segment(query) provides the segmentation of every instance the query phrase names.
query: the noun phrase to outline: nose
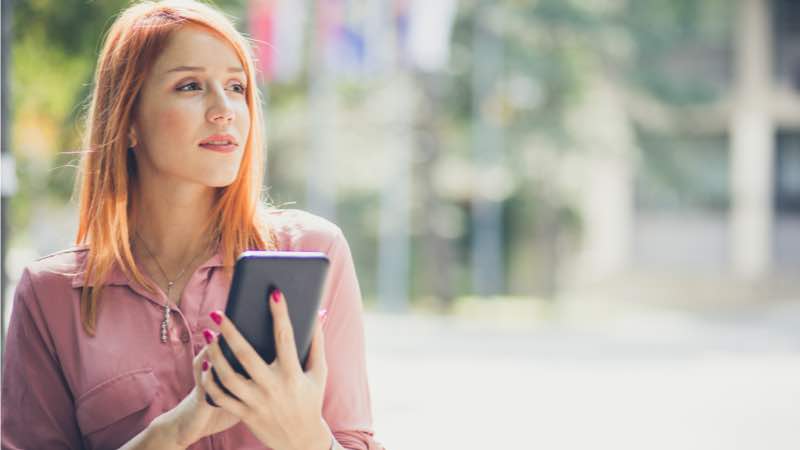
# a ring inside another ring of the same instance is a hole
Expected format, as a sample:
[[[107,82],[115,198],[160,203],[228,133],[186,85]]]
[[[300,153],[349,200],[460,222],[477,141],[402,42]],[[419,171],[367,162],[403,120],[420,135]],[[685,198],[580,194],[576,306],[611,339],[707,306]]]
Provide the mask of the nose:
[[[234,118],[234,112],[224,90],[220,88],[216,88],[210,96],[211,100],[206,116],[208,121],[215,124],[226,124],[231,122]]]

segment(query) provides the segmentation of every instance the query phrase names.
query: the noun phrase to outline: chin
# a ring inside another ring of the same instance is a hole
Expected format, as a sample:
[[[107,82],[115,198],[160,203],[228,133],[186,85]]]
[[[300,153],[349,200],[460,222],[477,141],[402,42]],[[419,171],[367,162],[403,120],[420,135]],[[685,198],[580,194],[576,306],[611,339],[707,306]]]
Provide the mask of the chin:
[[[228,177],[221,177],[209,179],[205,180],[205,184],[210,187],[219,188],[230,186],[232,184],[236,181],[236,175]]]
[[[207,170],[202,171],[204,174],[202,178],[204,184],[210,187],[226,187],[234,183],[238,176],[240,166],[237,164],[236,166],[208,167]]]

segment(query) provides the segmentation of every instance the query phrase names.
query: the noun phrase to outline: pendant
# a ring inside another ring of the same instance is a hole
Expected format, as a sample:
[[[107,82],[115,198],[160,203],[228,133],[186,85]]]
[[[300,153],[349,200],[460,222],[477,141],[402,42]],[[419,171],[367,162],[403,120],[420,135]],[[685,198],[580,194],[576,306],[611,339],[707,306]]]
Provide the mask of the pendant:
[[[169,301],[169,293],[174,282],[168,282],[167,297],[164,307],[164,316],[161,325],[161,331],[160,338],[162,343],[167,343],[170,312]]]
[[[161,325],[161,334],[160,338],[162,343],[166,343],[167,342],[169,322],[170,308],[168,304],[165,304],[164,311],[164,316]]]

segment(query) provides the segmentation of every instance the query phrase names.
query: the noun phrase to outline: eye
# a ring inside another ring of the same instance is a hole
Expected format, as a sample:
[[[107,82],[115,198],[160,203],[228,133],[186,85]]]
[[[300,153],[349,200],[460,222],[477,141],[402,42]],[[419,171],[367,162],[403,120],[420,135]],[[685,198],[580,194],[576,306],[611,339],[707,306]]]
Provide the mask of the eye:
[[[199,83],[193,81],[180,86],[175,90],[184,92],[188,91],[198,90],[201,88],[200,87]]]
[[[246,91],[246,86],[240,83],[232,83],[230,89],[233,91],[237,93],[244,94]]]

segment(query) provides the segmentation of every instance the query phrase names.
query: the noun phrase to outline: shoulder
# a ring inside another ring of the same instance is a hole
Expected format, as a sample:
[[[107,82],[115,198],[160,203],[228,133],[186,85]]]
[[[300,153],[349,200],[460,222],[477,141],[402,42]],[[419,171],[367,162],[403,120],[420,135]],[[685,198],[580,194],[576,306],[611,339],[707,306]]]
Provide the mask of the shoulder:
[[[71,281],[74,277],[79,275],[82,271],[88,251],[88,246],[75,246],[40,257],[26,267],[26,271],[33,280],[40,281],[45,281],[63,278]]]
[[[279,249],[293,251],[316,251],[327,252],[345,240],[341,229],[329,220],[305,211],[294,209],[270,209],[267,214],[268,223],[277,238]]]
[[[84,246],[76,246],[46,255],[37,259],[25,267],[16,289],[22,300],[29,302],[38,299],[46,299],[61,298],[63,294],[73,288],[76,277],[81,276],[83,269],[88,247]]]

